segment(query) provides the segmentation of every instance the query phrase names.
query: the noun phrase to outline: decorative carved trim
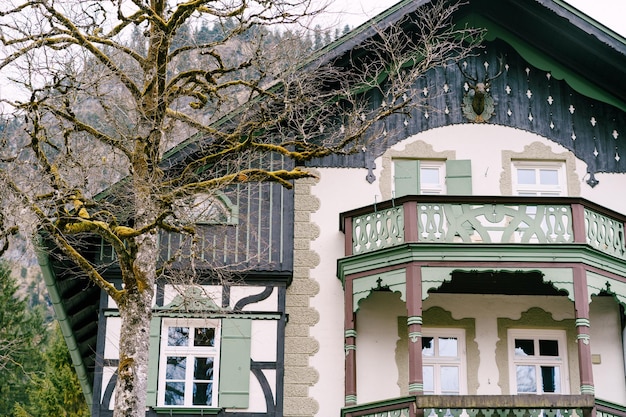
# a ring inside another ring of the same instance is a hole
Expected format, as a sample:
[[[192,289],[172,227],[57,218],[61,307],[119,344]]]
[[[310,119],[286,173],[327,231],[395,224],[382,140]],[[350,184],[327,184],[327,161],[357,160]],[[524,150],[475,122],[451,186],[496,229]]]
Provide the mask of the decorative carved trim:
[[[439,152],[435,151],[431,145],[420,140],[406,144],[403,149],[388,149],[382,156],[382,169],[379,184],[382,197],[382,200],[388,200],[392,198],[392,160],[395,158],[442,160],[456,159],[456,151],[452,150]]]
[[[571,152],[567,151],[560,153],[553,152],[551,147],[542,143],[537,141],[525,146],[523,152],[517,152],[506,150],[502,150],[502,170],[500,180],[500,190],[502,195],[512,195],[512,170],[511,166],[513,160],[550,161],[559,161],[565,163],[568,196],[580,196],[581,191],[580,186],[580,180],[576,172],[576,160],[575,155]]]
[[[216,304],[206,293],[203,289],[196,286],[189,286],[185,288],[184,293],[176,295],[174,299],[167,305],[158,310],[165,309],[165,310],[190,312],[197,311],[218,311],[223,309]]]

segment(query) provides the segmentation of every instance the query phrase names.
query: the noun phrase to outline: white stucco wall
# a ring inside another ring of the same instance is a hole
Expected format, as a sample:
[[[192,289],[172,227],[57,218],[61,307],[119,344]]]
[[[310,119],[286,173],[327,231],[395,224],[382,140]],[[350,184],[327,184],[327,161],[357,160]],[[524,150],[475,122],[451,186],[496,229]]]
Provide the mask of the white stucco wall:
[[[319,181],[311,187],[311,193],[320,201],[320,208],[311,215],[311,221],[319,227],[319,236],[311,242],[311,250],[319,255],[320,263],[310,271],[310,276],[319,283],[319,291],[309,302],[319,313],[319,320],[310,328],[310,335],[319,342],[319,349],[309,360],[309,365],[317,371],[318,381],[309,389],[309,395],[319,403],[318,416],[337,415],[344,402],[344,337],[343,319],[344,313],[343,290],[336,276],[336,260],[344,255],[344,235],[338,229],[339,213],[383,200],[385,186],[389,189],[390,184],[381,184],[381,178],[392,181],[389,176],[383,176],[383,157],[375,159],[375,181],[372,185],[366,181],[367,169],[318,168]],[[529,149],[552,155],[570,154],[564,147],[532,133],[501,126],[464,124],[431,130],[409,138],[393,146],[392,151],[402,151],[414,142],[421,141],[432,147],[433,152],[454,151],[456,160],[471,159],[473,195],[502,195],[503,150],[522,156]],[[593,189],[586,184],[586,163],[575,159],[569,173],[570,181],[575,178],[577,192],[569,194],[580,196],[617,211],[626,212],[626,199],[615,198],[614,190],[625,187],[626,176],[614,174],[597,174],[600,184]],[[476,335],[481,347],[481,357],[492,355],[498,338],[494,306],[486,303],[455,303],[447,306],[455,317],[476,317]],[[381,387],[380,379],[363,376],[362,363],[372,361],[372,375],[376,375],[374,369],[387,372],[386,378],[394,381],[394,370],[388,367],[389,360],[375,357],[374,348],[369,354],[366,347],[357,355],[359,368],[358,403],[396,396],[399,392],[397,385]],[[611,340],[611,345],[602,342],[603,349],[594,345],[602,357],[603,364],[594,365],[594,372],[602,372],[609,362],[621,355],[621,341],[614,335],[605,335],[598,329],[593,329],[592,340]],[[498,370],[493,363],[486,359],[480,362],[478,394],[500,394]],[[396,341],[387,340],[398,327],[389,328],[378,322],[375,314],[366,321],[372,324],[372,328],[359,326],[357,340],[369,333],[380,335],[380,342],[392,346]],[[622,380],[621,384],[611,379],[597,385],[598,397],[624,403],[623,375],[617,374]],[[536,304],[536,300],[521,300],[516,303],[502,302],[498,305],[512,318]],[[558,317],[573,317],[572,305],[567,302],[563,307],[546,304],[545,309]],[[388,310],[388,314],[397,314],[395,310]],[[623,370],[623,359],[618,363]]]

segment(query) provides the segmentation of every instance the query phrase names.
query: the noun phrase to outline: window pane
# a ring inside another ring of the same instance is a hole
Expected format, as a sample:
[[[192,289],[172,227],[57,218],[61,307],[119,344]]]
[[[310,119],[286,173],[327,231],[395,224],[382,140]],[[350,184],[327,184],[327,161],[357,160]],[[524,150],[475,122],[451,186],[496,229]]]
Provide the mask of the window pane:
[[[166,380],[185,380],[186,357],[171,357],[167,356],[166,376]]]
[[[422,337],[422,355],[431,357],[434,356],[434,338],[430,337]]]
[[[439,175],[439,168],[420,168],[420,184],[440,184]]]
[[[558,340],[539,340],[539,352],[540,356],[559,356],[558,344]]]
[[[561,393],[560,380],[560,376],[559,367],[551,366],[541,366],[542,384],[543,392],[548,393]]]
[[[558,171],[553,169],[540,169],[540,184],[545,185],[558,185]]]
[[[531,356],[535,354],[534,344],[534,340],[530,339],[515,339],[515,356]]]
[[[165,405],[184,405],[184,382],[166,382],[165,387]]]
[[[449,338],[439,338],[439,356],[452,357],[458,357],[458,342],[456,338],[451,337]]]
[[[212,401],[212,383],[194,383],[193,388],[193,405],[211,405]]]
[[[536,383],[535,366],[519,365],[516,368],[517,386],[517,393],[536,393]]]
[[[189,327],[168,327],[168,346],[188,346],[189,336]]]
[[[194,328],[194,346],[210,346],[210,347],[214,346],[215,332],[215,328]]]
[[[455,366],[443,366],[440,368],[441,382],[441,388],[442,394],[459,394],[459,368]]]
[[[536,174],[535,169],[524,169],[518,168],[517,171],[517,183],[519,184],[532,185],[537,183],[536,178]]]
[[[210,358],[204,358],[200,357],[195,359],[194,376],[194,380],[207,380],[209,381],[213,379],[213,358],[209,357]]]
[[[432,366],[423,366],[423,378],[424,390],[424,394],[433,394],[435,393],[434,388],[434,367]]]

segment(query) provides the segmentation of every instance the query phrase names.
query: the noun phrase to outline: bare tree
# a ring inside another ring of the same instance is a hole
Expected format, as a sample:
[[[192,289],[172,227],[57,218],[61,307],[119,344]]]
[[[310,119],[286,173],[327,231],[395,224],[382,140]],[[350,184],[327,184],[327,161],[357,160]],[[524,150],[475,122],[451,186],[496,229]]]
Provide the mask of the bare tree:
[[[267,46],[268,28],[292,29],[318,13],[312,0],[185,0],[112,0],[108,2],[83,0],[4,0],[0,6],[0,38],[4,47],[0,70],[28,93],[25,99],[4,100],[22,121],[23,130],[2,143],[0,177],[2,188],[2,238],[14,233],[18,224],[24,233],[45,235],[89,279],[116,301],[121,317],[120,354],[114,416],[139,416],[145,414],[148,337],[154,284],[159,273],[157,238],[160,231],[194,234],[194,227],[177,208],[182,200],[238,183],[275,182],[291,188],[292,181],[312,175],[298,164],[327,155],[360,152],[384,118],[422,104],[411,90],[417,78],[429,69],[466,55],[481,37],[477,31],[450,25],[454,7],[436,3],[418,12],[415,20],[388,27],[372,27],[370,40],[354,47],[350,56],[318,55],[303,61],[301,51],[284,43]],[[79,235],[96,235],[113,248],[122,274],[123,289],[115,288],[81,252]],[[184,145],[196,149],[191,158],[165,166],[164,151],[188,136]],[[251,157],[274,154],[295,164],[276,168],[246,164]],[[182,35],[209,23],[221,27],[221,35],[200,41]],[[384,105],[371,106],[371,91],[380,90]],[[118,191],[114,198],[94,198],[104,188]]]

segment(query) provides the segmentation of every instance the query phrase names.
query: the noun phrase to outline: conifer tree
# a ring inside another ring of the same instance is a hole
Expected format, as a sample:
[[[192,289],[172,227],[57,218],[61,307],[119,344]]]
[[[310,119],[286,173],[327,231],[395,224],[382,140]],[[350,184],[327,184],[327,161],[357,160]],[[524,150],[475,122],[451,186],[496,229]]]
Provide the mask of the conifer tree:
[[[39,371],[42,360],[41,351],[46,342],[46,333],[43,317],[40,310],[28,310],[27,299],[17,296],[18,287],[8,268],[5,264],[0,264],[0,416],[10,416],[16,403],[23,403],[28,402],[27,390],[32,384]]]

